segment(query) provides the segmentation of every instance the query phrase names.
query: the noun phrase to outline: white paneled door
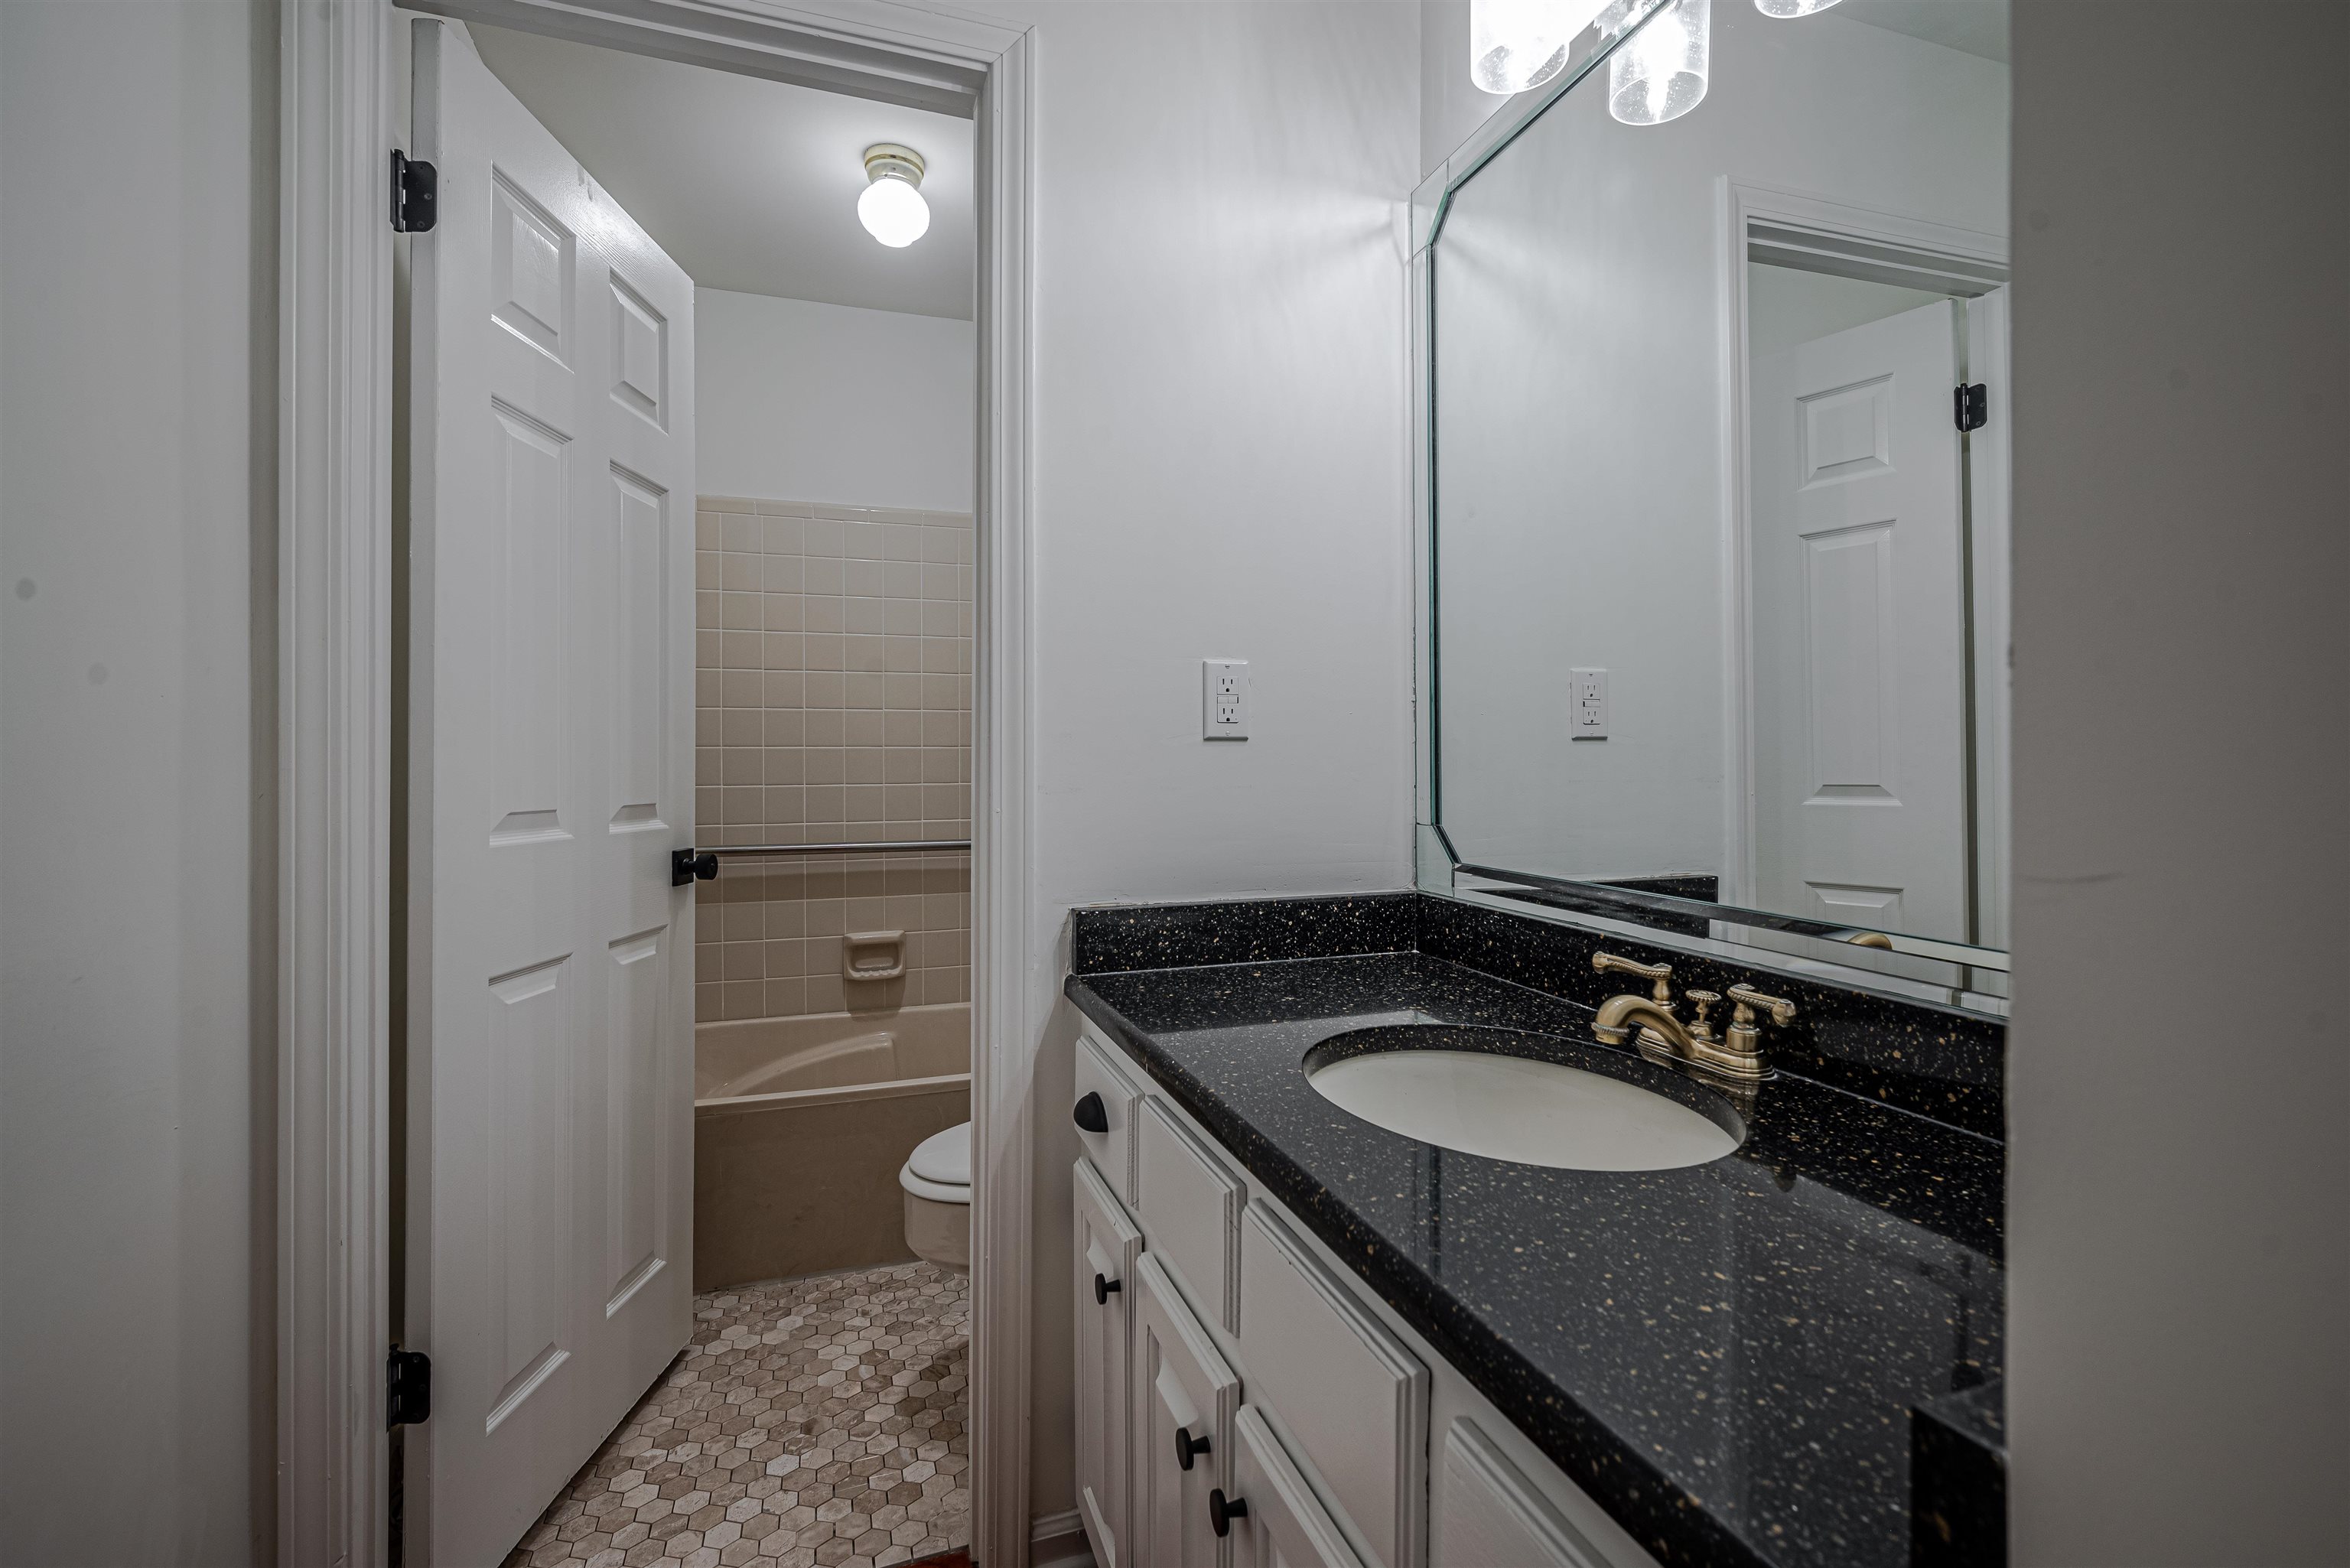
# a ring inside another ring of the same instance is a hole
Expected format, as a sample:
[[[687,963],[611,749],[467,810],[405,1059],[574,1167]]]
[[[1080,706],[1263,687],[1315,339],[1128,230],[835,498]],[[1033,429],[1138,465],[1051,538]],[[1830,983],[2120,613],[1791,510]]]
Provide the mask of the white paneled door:
[[[432,1358],[433,1413],[406,1438],[404,1521],[408,1560],[450,1568],[497,1563],[688,1339],[691,1310],[691,890],[671,888],[670,850],[691,842],[692,284],[443,23],[414,24],[414,153],[439,169],[439,225],[412,240],[408,1188],[404,1344]]]
[[[1760,907],[1857,927],[1960,940],[1970,938],[1964,541],[1960,444],[1951,396],[1959,379],[1955,306],[1940,301],[1760,358],[1753,369],[1752,578],[1755,877]]]

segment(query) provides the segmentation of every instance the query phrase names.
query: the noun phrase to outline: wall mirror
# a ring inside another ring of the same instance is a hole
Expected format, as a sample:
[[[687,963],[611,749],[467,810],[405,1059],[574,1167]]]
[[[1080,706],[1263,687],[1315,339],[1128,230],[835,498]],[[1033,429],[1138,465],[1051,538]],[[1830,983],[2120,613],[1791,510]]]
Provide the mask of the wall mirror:
[[[1577,40],[1545,100],[1527,94],[1415,196],[1415,368],[1420,389],[1420,881],[1433,889],[1678,934],[1774,967],[1852,973],[1865,983],[2003,1012],[2008,899],[2007,0],[1620,0]]]

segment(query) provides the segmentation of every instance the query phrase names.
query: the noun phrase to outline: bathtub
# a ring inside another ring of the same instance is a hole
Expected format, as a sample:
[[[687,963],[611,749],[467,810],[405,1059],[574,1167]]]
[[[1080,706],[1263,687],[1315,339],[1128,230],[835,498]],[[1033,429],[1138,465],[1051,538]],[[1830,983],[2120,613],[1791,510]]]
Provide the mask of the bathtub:
[[[701,1023],[695,1028],[694,1291],[701,1292],[756,1281],[909,1261],[898,1170],[923,1137],[970,1118],[969,1003],[907,1007],[894,1012]]]

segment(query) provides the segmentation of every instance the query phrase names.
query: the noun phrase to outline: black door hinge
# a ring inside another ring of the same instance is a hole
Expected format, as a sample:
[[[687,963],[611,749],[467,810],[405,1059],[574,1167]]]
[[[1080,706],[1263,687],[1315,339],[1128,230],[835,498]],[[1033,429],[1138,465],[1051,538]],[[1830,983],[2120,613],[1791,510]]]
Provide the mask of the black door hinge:
[[[671,850],[671,887],[686,887],[695,879],[714,880],[719,876],[719,860],[714,854],[703,852],[698,854],[694,848],[690,846]]]
[[[1954,413],[1956,427],[1962,433],[1981,428],[1987,421],[1987,385],[1983,383],[1960,385],[1954,389]]]
[[[408,159],[400,150],[393,149],[390,153],[390,217],[395,233],[421,233],[432,229],[437,220],[437,173],[433,163]]]
[[[404,1425],[421,1424],[431,1416],[432,1370],[429,1356],[423,1353],[392,1348],[388,1356],[386,1393],[387,1429]]]

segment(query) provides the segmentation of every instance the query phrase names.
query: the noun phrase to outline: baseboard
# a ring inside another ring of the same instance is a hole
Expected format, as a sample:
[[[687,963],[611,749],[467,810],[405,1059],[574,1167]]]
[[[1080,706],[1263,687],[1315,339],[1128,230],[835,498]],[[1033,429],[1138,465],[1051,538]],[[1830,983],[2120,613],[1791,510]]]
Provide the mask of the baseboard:
[[[1084,1531],[1080,1514],[1074,1511],[1032,1518],[1030,1561],[1031,1568],[1094,1568],[1094,1559]]]

